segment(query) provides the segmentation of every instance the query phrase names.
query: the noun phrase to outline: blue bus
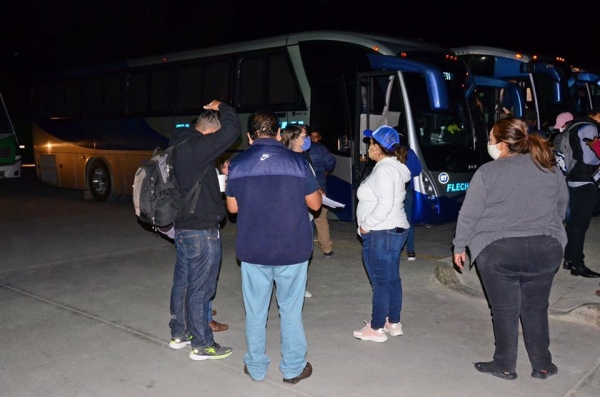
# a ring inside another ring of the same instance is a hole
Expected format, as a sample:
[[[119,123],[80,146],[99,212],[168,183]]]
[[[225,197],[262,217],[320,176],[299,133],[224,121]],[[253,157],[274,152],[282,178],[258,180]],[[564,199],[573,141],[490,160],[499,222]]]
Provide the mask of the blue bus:
[[[600,74],[591,71],[587,69],[583,69],[575,67],[571,67],[572,74],[568,81],[571,92],[574,99],[574,104],[577,115],[588,115],[594,104],[600,100]]]
[[[216,99],[232,104],[236,109],[244,126],[250,113],[263,110],[274,111],[283,123],[319,124],[323,137],[322,141],[337,159],[336,169],[328,178],[329,197],[345,204],[345,208],[330,211],[332,219],[355,220],[356,190],[367,167],[367,148],[361,132],[385,124],[399,128],[405,143],[418,154],[424,170],[415,180],[414,224],[433,225],[455,220],[470,180],[477,168],[488,160],[486,121],[474,95],[468,96],[466,91],[473,83],[466,64],[444,47],[415,40],[339,31],[312,31],[202,49],[155,56],[37,76],[33,83],[33,138],[38,179],[54,185],[84,190],[96,200],[108,200],[131,192],[133,177],[138,167],[148,159],[156,146],[165,147],[174,127],[188,124],[210,100]],[[225,155],[231,156],[247,147],[245,131]]]
[[[557,115],[562,112],[568,111],[576,114],[573,98],[570,92],[568,82],[570,75],[570,70],[566,67],[562,58],[544,59],[540,56],[525,54],[505,49],[480,46],[466,46],[452,49],[454,53],[468,64],[473,74],[492,77],[512,82],[520,86],[524,94],[526,108],[535,110],[538,128],[547,131],[554,123]]]

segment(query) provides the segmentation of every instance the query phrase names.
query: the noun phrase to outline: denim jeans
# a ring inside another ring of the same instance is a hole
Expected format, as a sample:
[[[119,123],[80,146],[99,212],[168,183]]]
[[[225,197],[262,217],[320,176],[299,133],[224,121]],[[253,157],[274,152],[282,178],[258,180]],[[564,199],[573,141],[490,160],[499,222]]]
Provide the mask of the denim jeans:
[[[268,266],[242,262],[241,266],[243,299],[246,313],[245,331],[247,350],[243,360],[247,367],[249,373],[254,380],[263,380],[267,372],[270,360],[266,353],[267,320],[274,282],[276,286],[276,294],[280,317],[281,359],[279,367],[285,379],[294,378],[301,373],[306,365],[307,343],[303,326],[302,313],[307,277],[308,261],[302,263],[284,266]]]
[[[553,279],[562,259],[563,251],[560,242],[551,236],[541,235],[526,237],[506,238],[495,241],[483,249],[476,259],[486,293],[491,306],[496,346],[493,361],[504,371],[515,372],[517,359],[519,317],[521,321],[525,346],[533,369],[541,370],[550,368],[552,357],[549,351],[548,301]]]
[[[570,261],[577,265],[584,265],[584,246],[586,233],[590,225],[594,210],[599,197],[598,188],[595,184],[588,184],[574,188],[569,187],[570,199],[569,207],[570,212],[566,227],[568,242],[565,248],[565,260]]]
[[[217,278],[221,260],[221,245],[220,232],[218,228],[202,230],[176,230],[175,241],[177,252],[170,303],[171,320],[169,324],[172,338],[183,338],[189,335],[193,335],[192,348],[200,348],[212,345],[214,341],[212,331],[208,324],[209,302],[215,294]]]
[[[407,229],[400,233],[393,230],[373,230],[361,236],[363,241],[363,261],[373,289],[371,328],[376,329],[383,328],[388,316],[391,323],[400,323],[400,314],[402,307],[402,287],[400,275],[400,252],[408,234]]]

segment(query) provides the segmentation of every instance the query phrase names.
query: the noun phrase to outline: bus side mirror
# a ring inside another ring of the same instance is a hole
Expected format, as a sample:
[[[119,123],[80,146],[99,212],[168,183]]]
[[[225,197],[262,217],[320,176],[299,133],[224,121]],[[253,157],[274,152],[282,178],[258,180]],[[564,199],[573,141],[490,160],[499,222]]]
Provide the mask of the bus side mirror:
[[[349,151],[350,147],[350,142],[347,138],[346,136],[343,136],[338,139],[338,151],[341,152],[345,152]]]

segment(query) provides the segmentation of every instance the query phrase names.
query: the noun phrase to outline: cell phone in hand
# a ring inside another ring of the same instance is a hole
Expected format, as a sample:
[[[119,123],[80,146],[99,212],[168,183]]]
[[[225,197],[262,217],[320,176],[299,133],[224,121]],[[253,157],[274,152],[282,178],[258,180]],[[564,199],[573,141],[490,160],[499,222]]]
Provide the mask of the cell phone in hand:
[[[593,140],[594,139],[587,138],[583,138],[582,141],[587,142],[592,142]]]

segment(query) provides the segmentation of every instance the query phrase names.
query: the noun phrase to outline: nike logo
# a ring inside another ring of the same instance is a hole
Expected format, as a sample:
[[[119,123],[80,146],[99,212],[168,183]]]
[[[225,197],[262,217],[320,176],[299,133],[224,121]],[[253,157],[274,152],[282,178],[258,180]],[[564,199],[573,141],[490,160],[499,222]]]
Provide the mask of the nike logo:
[[[260,161],[263,161],[269,158],[270,156],[271,158],[271,154],[263,154],[260,159]]]

